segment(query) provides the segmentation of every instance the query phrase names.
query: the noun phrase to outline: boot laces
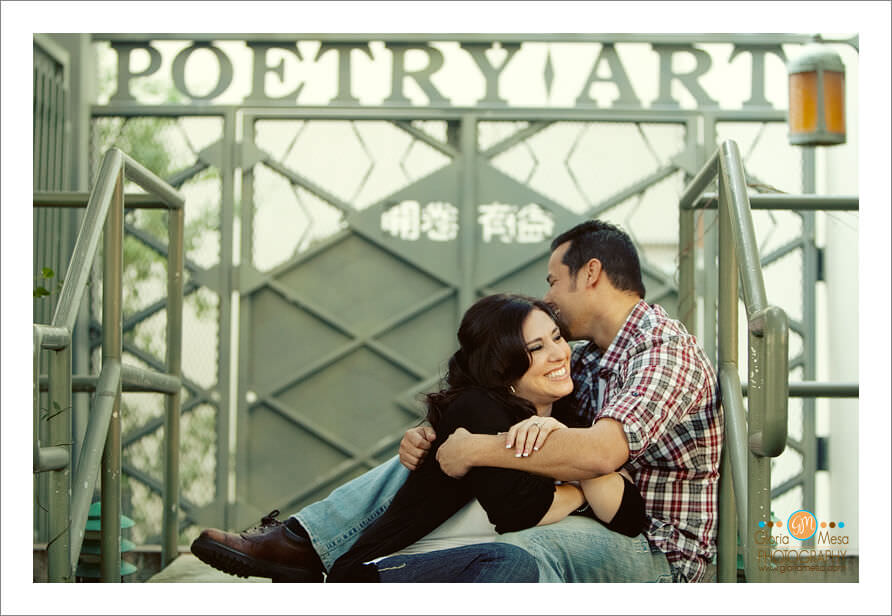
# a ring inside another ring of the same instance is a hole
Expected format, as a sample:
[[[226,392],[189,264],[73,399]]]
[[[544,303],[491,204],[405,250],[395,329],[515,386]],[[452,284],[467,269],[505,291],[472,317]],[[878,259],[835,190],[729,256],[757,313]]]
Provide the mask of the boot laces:
[[[243,531],[243,535],[257,534],[269,528],[279,526],[284,523],[275,518],[281,513],[277,508],[261,518],[260,524]]]

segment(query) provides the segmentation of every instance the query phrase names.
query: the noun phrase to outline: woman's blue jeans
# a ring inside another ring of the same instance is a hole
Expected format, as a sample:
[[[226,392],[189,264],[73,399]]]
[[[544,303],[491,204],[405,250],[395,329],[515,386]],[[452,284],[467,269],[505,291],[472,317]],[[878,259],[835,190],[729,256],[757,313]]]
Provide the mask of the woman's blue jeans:
[[[571,516],[557,523],[500,535],[498,541],[520,547],[534,557],[538,566],[539,582],[672,582],[672,576],[665,554],[652,549],[642,534],[633,538],[610,531],[596,521],[580,516]],[[305,508],[294,515],[307,531],[326,569],[353,544],[360,534],[385,511],[409,473],[395,457],[334,490],[328,497]],[[450,560],[452,554],[455,549],[426,555],[424,567],[433,567],[426,560]],[[382,581],[421,581],[397,578],[397,574],[382,576]],[[476,581],[507,581],[488,579],[485,568]],[[493,544],[476,544],[476,550]],[[512,558],[509,553],[502,558]]]

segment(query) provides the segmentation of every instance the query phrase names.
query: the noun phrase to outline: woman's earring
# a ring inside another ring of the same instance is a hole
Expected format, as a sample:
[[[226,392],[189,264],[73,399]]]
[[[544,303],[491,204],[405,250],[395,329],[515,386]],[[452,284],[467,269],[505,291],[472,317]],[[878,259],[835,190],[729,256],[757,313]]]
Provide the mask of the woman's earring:
[[[516,390],[514,386],[513,385],[509,385],[509,388],[512,394],[516,394]]]

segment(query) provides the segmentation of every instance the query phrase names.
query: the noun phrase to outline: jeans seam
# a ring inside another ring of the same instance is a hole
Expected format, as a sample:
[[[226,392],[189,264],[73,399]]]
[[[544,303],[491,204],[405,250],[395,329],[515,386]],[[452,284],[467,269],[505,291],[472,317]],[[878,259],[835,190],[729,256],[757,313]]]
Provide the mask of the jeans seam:
[[[319,540],[315,538],[312,530],[312,526],[305,523],[299,518],[299,513],[294,515],[298,520],[307,532],[313,547],[327,571],[335,559],[329,556],[332,552],[336,552],[340,546],[361,534],[365,529],[379,518],[389,506],[392,499],[391,497],[386,504],[380,506],[371,514],[362,519],[356,527],[350,529],[350,533],[342,533],[324,545],[320,545]]]

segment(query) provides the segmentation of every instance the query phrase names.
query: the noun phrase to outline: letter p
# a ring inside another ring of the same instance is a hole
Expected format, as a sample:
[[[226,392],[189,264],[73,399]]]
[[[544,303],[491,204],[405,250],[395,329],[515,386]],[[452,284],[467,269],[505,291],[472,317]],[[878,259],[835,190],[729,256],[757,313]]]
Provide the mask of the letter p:
[[[118,59],[117,82],[117,91],[110,97],[110,101],[123,102],[128,102],[136,100],[129,90],[129,84],[132,79],[138,77],[144,77],[154,73],[161,67],[161,54],[148,43],[143,44],[130,42],[114,42],[111,46],[115,50]],[[136,49],[143,49],[149,54],[149,66],[141,72],[131,73],[130,64],[131,52]]]

